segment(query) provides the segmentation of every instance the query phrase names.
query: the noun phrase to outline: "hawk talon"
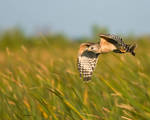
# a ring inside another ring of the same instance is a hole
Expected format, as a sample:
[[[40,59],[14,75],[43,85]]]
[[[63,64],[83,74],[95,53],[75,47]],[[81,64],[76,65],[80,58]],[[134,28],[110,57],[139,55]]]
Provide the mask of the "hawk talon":
[[[120,49],[121,53],[126,53],[126,50],[122,49]]]

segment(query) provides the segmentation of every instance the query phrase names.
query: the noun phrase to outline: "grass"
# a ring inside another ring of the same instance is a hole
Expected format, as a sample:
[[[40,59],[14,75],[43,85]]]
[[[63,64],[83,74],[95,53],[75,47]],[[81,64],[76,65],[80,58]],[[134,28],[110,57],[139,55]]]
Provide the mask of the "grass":
[[[0,51],[0,120],[48,120],[122,120],[150,120],[150,73],[149,75],[150,67],[150,56],[149,41],[143,40],[138,40],[138,47],[136,50],[137,55],[134,57],[129,54],[122,54],[122,55],[113,53],[100,55],[98,63],[91,82],[85,83],[80,79],[76,64],[77,51],[80,44],[71,43],[61,47],[54,44],[43,47],[39,47],[38,45],[31,47],[21,44],[21,46],[16,49],[7,48]]]

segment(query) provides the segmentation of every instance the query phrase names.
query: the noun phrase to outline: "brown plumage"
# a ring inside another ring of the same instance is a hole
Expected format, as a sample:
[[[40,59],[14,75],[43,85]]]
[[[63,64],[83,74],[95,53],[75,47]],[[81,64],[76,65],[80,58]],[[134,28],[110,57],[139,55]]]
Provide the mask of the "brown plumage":
[[[123,53],[129,52],[133,55],[135,55],[134,48],[135,50],[136,45],[128,45],[123,42],[121,38],[115,35],[107,34],[100,34],[100,42],[96,43],[89,43],[91,42],[86,43],[82,43],[80,46],[78,54],[78,59],[77,61],[78,65],[78,69],[80,73],[80,77],[83,77],[83,80],[86,81],[91,80],[92,75],[97,63],[98,57],[101,54],[110,52]]]

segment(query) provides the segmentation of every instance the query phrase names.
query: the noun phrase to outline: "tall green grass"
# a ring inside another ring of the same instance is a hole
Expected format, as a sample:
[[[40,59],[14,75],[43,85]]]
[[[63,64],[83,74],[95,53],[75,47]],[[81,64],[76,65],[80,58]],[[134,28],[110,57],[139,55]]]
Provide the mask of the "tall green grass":
[[[46,36],[40,36],[40,38],[35,38],[35,40],[41,39],[43,41],[37,45],[38,41],[34,44],[27,44],[24,42],[17,46],[17,50],[6,45],[0,52],[0,119],[3,120],[70,120],[139,120],[150,120],[150,56],[149,41],[144,38],[139,38],[140,40],[136,41],[138,45],[136,52],[136,56],[134,57],[129,54],[117,54],[113,53],[101,55],[99,56],[99,60],[91,82],[86,83],[81,79],[80,79],[76,64],[77,52],[79,44],[71,42],[67,42],[61,45],[59,42],[51,42],[50,38]],[[43,47],[39,46],[43,43]]]

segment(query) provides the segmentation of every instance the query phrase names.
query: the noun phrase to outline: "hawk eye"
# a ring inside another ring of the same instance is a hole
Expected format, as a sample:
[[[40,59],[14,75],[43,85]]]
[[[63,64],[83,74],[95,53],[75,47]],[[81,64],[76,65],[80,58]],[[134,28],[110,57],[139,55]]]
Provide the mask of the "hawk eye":
[[[95,47],[91,47],[92,51],[94,48]]]

